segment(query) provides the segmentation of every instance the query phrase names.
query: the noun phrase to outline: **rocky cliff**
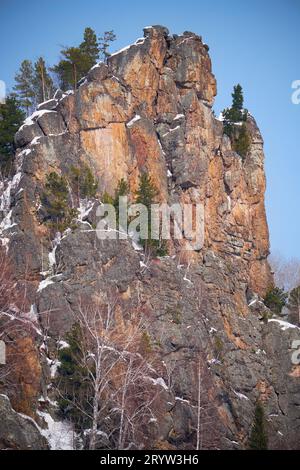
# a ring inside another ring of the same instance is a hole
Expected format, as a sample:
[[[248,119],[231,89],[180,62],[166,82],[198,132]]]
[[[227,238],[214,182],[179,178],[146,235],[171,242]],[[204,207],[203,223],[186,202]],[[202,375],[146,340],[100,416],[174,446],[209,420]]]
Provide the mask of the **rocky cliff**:
[[[51,404],[47,395],[51,387],[50,365],[55,363],[55,345],[71,327],[80,299],[103,296],[113,288],[117,291],[118,308],[127,321],[137,312],[145,319],[156,366],[157,386],[161,388],[156,407],[157,415],[138,444],[154,448],[195,448],[200,386],[201,392],[201,448],[244,449],[247,445],[257,399],[262,401],[267,417],[270,448],[300,448],[300,419],[299,366],[293,365],[291,359],[291,342],[299,336],[299,330],[277,320],[266,322],[261,298],[273,281],[268,263],[269,240],[264,201],[265,184],[263,140],[253,117],[248,117],[247,126],[251,139],[251,148],[244,160],[233,151],[229,138],[223,133],[223,123],[215,118],[212,107],[217,88],[207,47],[199,36],[189,32],[179,36],[170,36],[166,28],[157,26],[144,29],[144,37],[93,68],[75,92],[56,93],[54,99],[40,105],[35,113],[27,119],[16,135],[17,150],[15,176],[1,186],[1,239],[11,260],[15,279],[25,288],[29,314],[26,318],[38,332],[30,335],[32,359],[24,363],[23,375],[29,378],[34,363],[35,376],[29,387],[24,379],[20,385],[24,398],[29,394],[33,418],[41,419],[41,400],[49,411]],[[69,168],[83,162],[89,165],[99,182],[99,199],[105,191],[112,195],[121,177],[127,181],[132,195],[137,189],[140,175],[147,170],[158,189],[160,202],[203,204],[205,227],[203,249],[195,251],[186,250],[187,239],[168,243],[169,256],[149,260],[128,241],[98,240],[95,231],[97,200],[86,201],[80,208],[77,226],[53,238],[41,217],[41,199],[47,175],[52,171],[66,175]],[[15,410],[28,413],[21,401],[15,400]],[[51,352],[43,346],[46,335],[52,345]]]

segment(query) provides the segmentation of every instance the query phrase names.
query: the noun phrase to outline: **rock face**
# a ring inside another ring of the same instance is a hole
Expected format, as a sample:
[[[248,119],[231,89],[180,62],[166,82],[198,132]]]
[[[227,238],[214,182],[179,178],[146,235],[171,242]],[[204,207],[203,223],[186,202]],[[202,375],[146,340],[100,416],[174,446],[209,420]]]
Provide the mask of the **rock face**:
[[[81,297],[92,298],[115,287],[118,293],[118,304],[123,314],[138,312],[146,319],[155,357],[158,361],[157,374],[168,384],[168,376],[173,376],[167,390],[163,392],[151,447],[195,448],[199,382],[203,398],[202,448],[246,449],[257,399],[262,401],[266,411],[271,448],[300,448],[299,372],[290,359],[291,342],[300,332],[291,328],[281,329],[280,324],[264,322],[260,298],[273,281],[268,263],[269,240],[264,201],[265,183],[263,141],[254,119],[250,116],[247,125],[251,138],[251,149],[244,160],[232,150],[230,140],[223,132],[223,124],[215,118],[212,109],[216,88],[207,47],[196,34],[187,32],[180,36],[170,36],[167,28],[156,26],[144,29],[144,38],[110,57],[107,65],[102,63],[93,68],[75,93],[57,93],[54,99],[39,106],[39,110],[17,133],[16,177],[3,188],[1,235],[14,265],[17,280],[26,278],[28,296],[36,312],[36,323],[55,339],[61,338],[71,325]],[[128,181],[132,195],[137,189],[140,175],[147,170],[158,189],[160,202],[203,204],[205,224],[203,249],[195,251],[186,250],[187,240],[169,244],[170,256],[150,261],[145,268],[144,253],[137,252],[129,241],[100,241],[92,229],[95,219],[95,209],[86,212],[77,229],[67,231],[61,239],[51,242],[47,228],[39,220],[39,203],[47,174],[54,170],[65,175],[70,167],[85,161],[93,170],[99,181],[99,193],[113,193],[120,179]],[[48,277],[44,282],[40,273],[49,270]],[[40,389],[50,380],[46,373]],[[42,392],[37,386],[36,397]]]

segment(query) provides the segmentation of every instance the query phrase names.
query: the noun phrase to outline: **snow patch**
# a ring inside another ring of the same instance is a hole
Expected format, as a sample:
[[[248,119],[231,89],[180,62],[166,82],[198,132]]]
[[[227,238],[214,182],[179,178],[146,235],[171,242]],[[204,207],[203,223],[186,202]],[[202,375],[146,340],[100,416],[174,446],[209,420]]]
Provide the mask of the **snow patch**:
[[[245,395],[241,393],[237,392],[234,390],[233,389],[234,394],[240,399],[245,399],[243,400],[249,401],[249,398]]]
[[[289,329],[300,329],[299,327],[295,325],[285,321],[277,319],[271,319],[267,321],[270,323],[277,323],[281,326],[281,330],[284,331],[285,331]]]
[[[134,123],[139,121],[141,118],[141,116],[139,115],[135,115],[135,116],[132,120],[127,123],[127,127],[130,128],[134,125]]]
[[[49,413],[38,411],[38,414],[44,419],[47,424],[48,429],[40,429],[41,433],[47,440],[50,446],[51,450],[74,450],[74,432],[73,428],[71,424],[65,421],[55,421]]]

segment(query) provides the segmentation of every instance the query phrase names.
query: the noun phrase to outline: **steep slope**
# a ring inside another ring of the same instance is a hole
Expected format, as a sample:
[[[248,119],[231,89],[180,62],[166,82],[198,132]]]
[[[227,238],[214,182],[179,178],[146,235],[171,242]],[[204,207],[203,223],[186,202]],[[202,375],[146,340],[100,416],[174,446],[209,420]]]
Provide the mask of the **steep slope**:
[[[270,447],[275,448],[298,448],[300,439],[299,430],[300,419],[299,366],[293,366],[290,358],[292,341],[299,336],[299,331],[276,322],[262,322],[264,308],[259,299],[273,282],[268,263],[269,240],[264,201],[265,183],[263,141],[253,116],[248,119],[247,125],[251,138],[251,147],[245,161],[232,150],[230,140],[223,132],[223,124],[215,118],[212,109],[216,88],[207,47],[196,34],[187,32],[180,36],[170,36],[167,28],[157,26],[144,29],[144,38],[110,57],[107,65],[102,63],[94,67],[75,93],[56,93],[54,99],[41,105],[16,134],[17,153],[15,177],[2,188],[1,205],[3,216],[0,227],[2,240],[13,263],[16,279],[25,284],[33,323],[49,336],[54,360],[54,345],[70,328],[82,298],[104,298],[113,288],[122,317],[128,321],[137,312],[145,319],[151,343],[151,354],[155,360],[158,387],[162,389],[156,404],[157,416],[138,444],[153,447],[196,448],[200,386],[201,390],[201,447],[206,448],[244,448],[247,444],[257,399],[264,404],[268,420]],[[193,251],[186,250],[188,239],[169,243],[169,256],[148,261],[129,241],[98,240],[95,231],[97,201],[90,201],[82,212],[77,227],[52,240],[48,228],[42,221],[40,201],[44,190],[46,177],[52,170],[66,175],[71,165],[87,162],[99,180],[99,192],[113,194],[120,178],[127,180],[132,194],[137,190],[140,175],[147,170],[158,189],[160,202],[203,204],[205,225],[203,248]],[[40,358],[43,368],[36,392],[36,400],[51,382],[45,350],[41,347]]]

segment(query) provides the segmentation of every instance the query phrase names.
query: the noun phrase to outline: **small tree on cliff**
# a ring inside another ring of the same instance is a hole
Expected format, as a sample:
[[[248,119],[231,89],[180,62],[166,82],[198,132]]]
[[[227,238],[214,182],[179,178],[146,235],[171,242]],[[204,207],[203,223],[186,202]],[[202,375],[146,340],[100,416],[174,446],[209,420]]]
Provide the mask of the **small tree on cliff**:
[[[102,448],[123,449],[131,445],[135,446],[145,431],[149,419],[154,418],[151,406],[157,395],[157,389],[151,387],[151,376],[153,372],[149,359],[143,349],[143,334],[145,330],[140,318],[132,316],[129,322],[125,322],[118,313],[116,297],[112,294],[105,303],[80,306],[75,318],[76,323],[67,339],[69,346],[60,352],[61,366],[58,370],[58,379],[57,386],[61,413],[75,423],[77,431],[87,438],[86,446],[91,450],[98,447]]]
[[[103,33],[103,34],[104,35],[99,38],[99,47],[101,58],[104,62],[107,62],[107,60],[111,54],[110,54],[109,50],[111,43],[115,41],[116,40],[116,36],[113,30],[111,30]]]
[[[14,86],[14,90],[17,94],[21,106],[25,111],[28,116],[32,112],[35,102],[34,79],[34,69],[31,61],[25,59],[21,64],[19,72],[15,75],[15,79],[16,85]]]
[[[300,286],[292,290],[289,296],[288,305],[287,305],[290,312],[290,318],[292,322],[300,326]]]
[[[284,292],[284,290],[280,288],[276,287],[271,287],[265,296],[264,301],[265,305],[274,313],[279,315],[286,304],[287,302],[288,294]]]
[[[264,410],[262,404],[258,402],[255,409],[254,420],[250,436],[249,443],[249,448],[252,450],[268,450],[268,438],[266,428],[266,423]]]

